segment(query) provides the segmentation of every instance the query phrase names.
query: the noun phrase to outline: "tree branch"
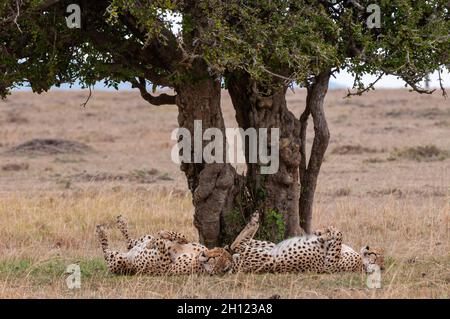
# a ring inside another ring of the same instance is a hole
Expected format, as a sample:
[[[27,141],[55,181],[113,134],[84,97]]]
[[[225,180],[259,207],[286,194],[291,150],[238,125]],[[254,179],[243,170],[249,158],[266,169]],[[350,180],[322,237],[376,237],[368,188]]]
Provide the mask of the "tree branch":
[[[43,1],[43,3],[37,6],[35,11],[43,11],[47,9],[60,1],[61,0],[45,0],[47,1]]]
[[[286,85],[290,83],[296,79],[292,77],[289,78],[280,74],[275,73],[267,69],[263,66],[260,66],[261,70],[262,70],[267,73],[273,76],[281,79],[284,80]]]
[[[20,32],[22,33],[22,31],[17,21],[20,15],[20,7],[22,3],[21,0],[16,0],[16,7],[17,11],[13,21],[17,27]]]
[[[158,96],[154,96],[149,93],[146,89],[146,81],[143,77],[139,77],[137,81],[136,79],[130,81],[132,84],[132,88],[138,88],[142,97],[143,98],[151,104],[156,106],[165,105],[175,105],[176,103],[176,95],[170,95],[163,93]]]
[[[300,150],[303,154],[299,168],[301,186],[299,202],[300,226],[306,233],[311,233],[312,213],[312,209],[317,181],[320,170],[323,160],[325,152],[329,143],[330,135],[323,106],[325,97],[328,89],[330,74],[330,70],[326,70],[315,76],[313,84],[307,86],[307,106],[300,119],[302,123],[301,131],[302,144]],[[306,136],[306,123],[310,113],[314,124],[314,139],[309,160],[306,168],[306,154],[305,150]]]
[[[309,117],[311,112],[310,113],[309,103],[310,96],[308,93],[307,97],[306,106],[304,111],[300,117],[300,138],[301,142],[300,153],[301,157],[300,162],[299,169],[300,185],[306,185],[307,160],[306,153],[306,134],[308,122]]]
[[[85,102],[84,102],[79,106],[83,107],[87,107],[86,106],[90,99],[92,95],[92,89],[90,84],[89,86],[89,94]]]
[[[168,29],[162,26],[162,21],[161,23],[159,33],[159,37],[163,38],[166,41],[160,41],[157,36],[149,42],[145,28],[141,27],[135,17],[130,14],[124,13],[119,16],[119,18],[129,29],[133,34],[145,44],[141,51],[141,57],[151,60],[153,65],[156,61],[160,64],[159,66],[171,72],[174,62],[183,60],[183,54],[180,49],[175,35]]]
[[[353,5],[353,6],[359,10],[364,11],[365,11],[365,7],[358,2],[359,1],[353,0],[349,0],[347,1]]]
[[[350,98],[348,97],[353,96],[357,95],[360,96],[364,93],[367,92],[372,89],[375,85],[385,74],[386,73],[382,72],[377,79],[368,86],[362,90],[358,90],[358,91],[353,93],[349,90],[348,89],[348,94],[343,98]]]
[[[421,94],[431,94],[435,92],[436,90],[437,89],[430,90],[424,89],[420,87],[416,84],[409,80],[404,78],[402,78],[410,87],[411,85],[412,90],[417,92]]]
[[[117,40],[95,30],[86,30],[84,33],[91,41],[93,45],[97,47],[106,48],[117,62],[109,65],[112,72],[116,72],[121,69],[126,70],[132,69],[138,71],[153,83],[163,86],[171,86],[171,84],[167,77],[160,75],[155,72],[148,65],[143,67],[142,63],[136,63],[141,60],[132,57],[140,56],[144,59],[147,59],[148,57],[137,44],[128,40],[121,39],[121,41],[128,41],[127,45],[128,51],[126,52],[122,52],[114,51],[114,48],[110,48],[112,43],[115,43]],[[151,65],[158,67],[160,66],[157,59],[153,59]]]
[[[441,70],[439,67],[438,69],[439,83],[442,93],[445,99],[446,97],[447,99],[447,95],[448,96],[446,91],[443,85],[443,83],[441,75]],[[450,1],[449,4],[450,6]]]

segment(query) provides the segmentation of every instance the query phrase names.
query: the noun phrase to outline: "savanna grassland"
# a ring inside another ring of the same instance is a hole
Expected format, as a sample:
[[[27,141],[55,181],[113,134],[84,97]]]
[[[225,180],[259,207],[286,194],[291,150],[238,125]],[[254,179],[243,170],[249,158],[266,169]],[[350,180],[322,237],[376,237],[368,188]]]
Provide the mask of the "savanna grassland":
[[[85,108],[79,105],[86,100],[87,92],[56,91],[38,96],[28,92],[16,92],[0,104],[0,298],[82,297],[193,298],[303,298],[450,298],[450,102],[437,93],[430,96],[413,94],[403,90],[378,90],[364,96],[344,100],[345,91],[330,91],[326,101],[326,110],[331,133],[331,140],[319,179],[314,212],[314,227],[333,225],[344,231],[344,242],[357,249],[366,244],[384,248],[387,268],[383,274],[382,289],[370,290],[365,287],[365,276],[360,274],[228,275],[221,277],[194,276],[178,277],[115,276],[108,274],[94,230],[97,223],[113,224],[115,215],[121,214],[128,218],[132,234],[154,233],[161,229],[171,229],[185,233],[191,241],[198,239],[193,224],[193,208],[184,176],[169,155],[175,142],[171,140],[171,131],[177,127],[177,108],[172,106],[151,107],[134,92],[95,92]],[[82,273],[81,289],[69,290],[65,282],[67,264],[79,263]],[[305,91],[298,90],[288,96],[289,107],[298,117],[305,102]],[[222,100],[227,127],[236,127],[229,97],[225,92]],[[125,248],[117,230],[112,227],[109,231],[112,246],[121,249]],[[66,140],[66,144],[46,145],[28,141],[48,138]],[[310,124],[309,137],[314,130]]]

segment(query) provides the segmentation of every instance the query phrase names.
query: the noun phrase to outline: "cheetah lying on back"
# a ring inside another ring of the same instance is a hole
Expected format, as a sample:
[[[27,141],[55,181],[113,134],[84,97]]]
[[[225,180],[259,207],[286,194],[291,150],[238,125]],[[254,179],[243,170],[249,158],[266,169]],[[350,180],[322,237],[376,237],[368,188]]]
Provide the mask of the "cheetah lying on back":
[[[197,273],[218,274],[222,274],[228,270],[231,266],[231,256],[225,249],[221,248],[208,249],[203,245],[195,243],[189,243],[184,235],[175,232],[167,231],[162,231],[155,237],[150,235],[146,235],[137,239],[133,239],[129,236],[126,222],[118,215],[117,220],[118,227],[126,240],[128,251],[124,252],[113,251],[109,249],[108,242],[104,226],[98,225],[96,231],[101,244],[104,255],[109,271],[115,274],[138,274],[161,275],[179,275]]]
[[[233,254],[232,272],[259,273],[279,273],[311,271],[321,273],[325,272],[358,271],[365,270],[371,264],[378,264],[382,270],[384,261],[381,251],[376,249],[371,249],[367,246],[358,253],[348,246],[342,244],[342,233],[331,226],[324,230],[319,230],[311,235],[294,237],[283,241],[277,244],[252,239],[259,227],[259,214],[255,213],[248,224],[230,247]]]

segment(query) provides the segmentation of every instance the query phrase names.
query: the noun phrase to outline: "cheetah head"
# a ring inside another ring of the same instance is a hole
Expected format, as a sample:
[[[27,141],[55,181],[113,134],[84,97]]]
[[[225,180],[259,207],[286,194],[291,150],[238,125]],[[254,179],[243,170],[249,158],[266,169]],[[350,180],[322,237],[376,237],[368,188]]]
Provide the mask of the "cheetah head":
[[[361,250],[361,255],[364,267],[366,271],[374,265],[378,265],[380,268],[380,270],[384,270],[384,257],[383,250],[379,248],[372,248],[368,246],[364,246]]]
[[[232,264],[232,257],[230,253],[226,249],[222,248],[212,248],[214,249],[209,249],[202,252],[199,257],[199,261],[206,272],[211,275],[223,274],[227,272],[231,268]]]

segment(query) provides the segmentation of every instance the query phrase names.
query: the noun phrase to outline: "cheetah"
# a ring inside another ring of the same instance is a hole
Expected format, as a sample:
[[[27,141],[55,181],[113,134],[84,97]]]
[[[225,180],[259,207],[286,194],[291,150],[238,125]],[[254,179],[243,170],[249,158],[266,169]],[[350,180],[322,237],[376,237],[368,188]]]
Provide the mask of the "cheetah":
[[[362,247],[359,254],[349,246],[342,243],[343,236],[342,232],[331,226],[326,229],[316,231],[315,234],[328,233],[331,238],[326,242],[327,252],[325,259],[325,265],[324,272],[328,272],[332,273],[339,272],[358,272],[362,271],[369,272],[372,267],[370,265],[378,265],[379,269],[384,271],[384,257],[383,250],[379,248],[371,248],[367,246]]]
[[[360,254],[356,253],[353,249],[346,245],[342,244],[342,233],[333,227],[329,227],[324,230],[319,230],[310,235],[294,237],[283,241],[277,244],[265,241],[254,240],[253,237],[256,233],[259,226],[259,213],[255,213],[248,224],[230,247],[233,254],[233,264],[231,272],[257,273],[286,273],[310,271],[319,273],[349,271],[360,271],[365,269],[371,264],[376,263],[383,269],[383,262],[382,251],[375,249],[371,249],[367,246],[362,249]]]
[[[100,241],[104,256],[110,272],[116,274],[134,274],[163,275],[183,275],[195,273],[218,274],[224,274],[231,266],[231,256],[228,251],[222,248],[207,249],[205,246],[197,243],[189,243],[183,234],[170,231],[160,231],[157,237],[150,235],[146,235],[136,239],[132,239],[129,235],[127,225],[122,216],[117,216],[117,226],[126,240],[128,252],[123,252],[113,251],[109,249],[106,233],[102,225],[97,226],[97,236]]]
[[[270,242],[257,240],[252,239],[259,226],[259,213],[253,214],[249,223],[231,245],[230,248],[233,253],[233,261],[232,272],[257,273],[276,273],[299,272],[310,271],[321,272],[325,266],[325,256],[327,251],[326,242],[331,239],[328,232],[320,235],[311,235],[291,238],[276,244]]]

